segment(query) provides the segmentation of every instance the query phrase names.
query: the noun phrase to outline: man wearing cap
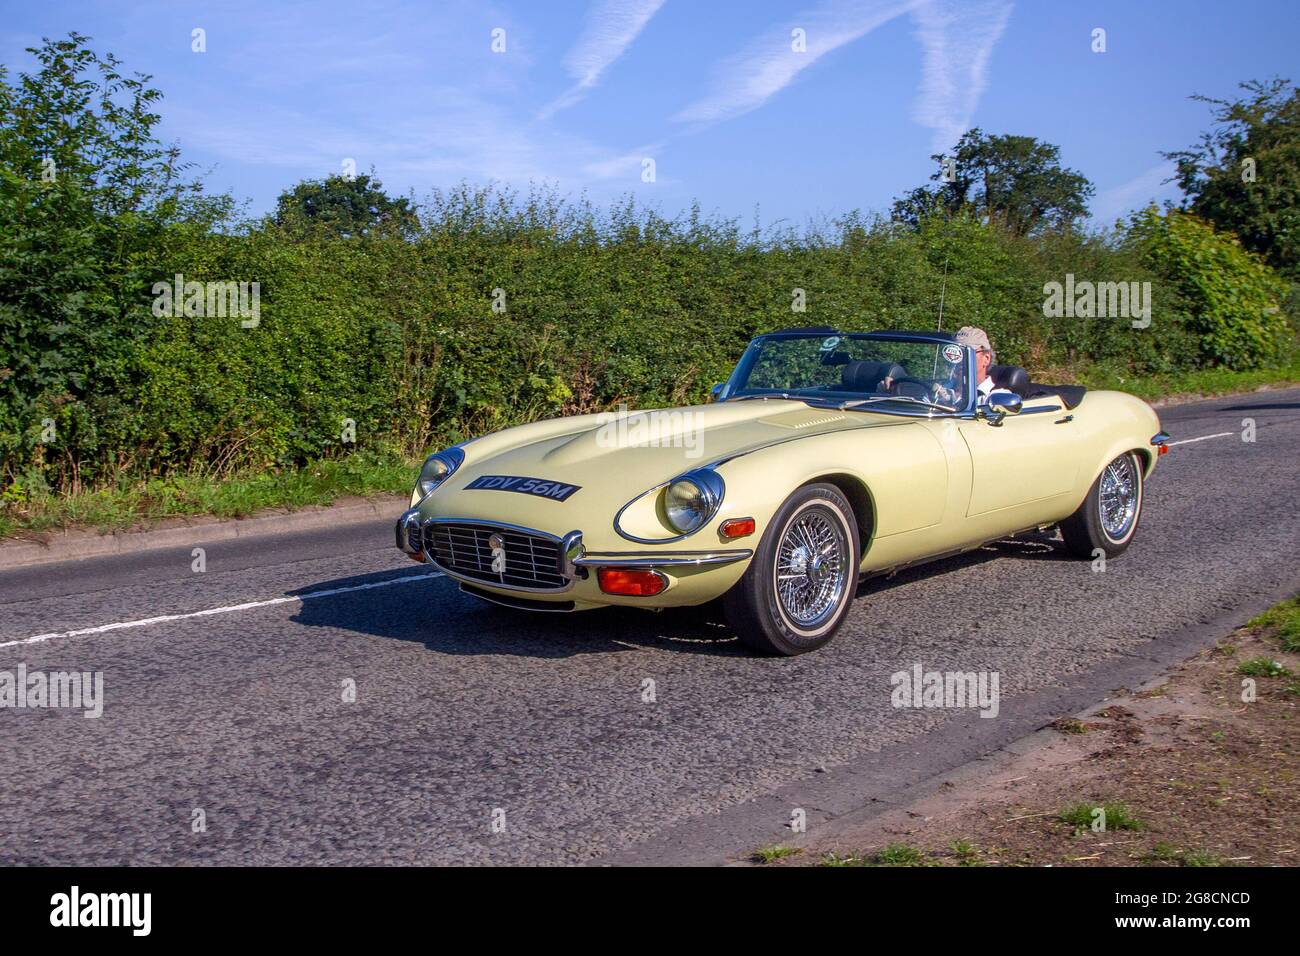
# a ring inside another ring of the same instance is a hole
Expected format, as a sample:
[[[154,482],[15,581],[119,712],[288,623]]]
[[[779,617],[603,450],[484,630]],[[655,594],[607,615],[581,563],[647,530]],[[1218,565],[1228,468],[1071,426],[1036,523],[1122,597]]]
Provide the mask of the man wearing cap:
[[[987,404],[990,395],[996,392],[1010,394],[1010,390],[996,386],[988,372],[996,360],[987,334],[979,327],[965,326],[958,331],[954,340],[957,345],[968,347],[975,351],[976,367],[976,406]],[[931,397],[933,401],[951,404],[959,402],[963,393],[964,366],[958,364],[952,368],[950,377],[946,382],[936,383],[931,387]],[[887,377],[880,384],[887,391],[893,384],[892,378]]]
[[[955,337],[955,343],[975,350],[977,405],[987,404],[989,396],[994,392],[1010,393],[1008,389],[997,388],[989,375],[989,370],[995,362],[996,357],[988,337],[984,330],[977,327],[965,326],[958,331]]]

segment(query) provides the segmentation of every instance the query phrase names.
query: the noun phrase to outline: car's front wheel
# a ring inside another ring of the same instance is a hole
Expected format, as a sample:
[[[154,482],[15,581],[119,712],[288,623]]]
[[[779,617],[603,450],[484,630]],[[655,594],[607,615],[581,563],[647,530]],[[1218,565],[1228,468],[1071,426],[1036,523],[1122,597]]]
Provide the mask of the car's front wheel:
[[[830,641],[848,613],[857,584],[860,545],[856,522],[850,505],[838,488],[829,484],[818,483],[801,487],[784,503],[773,518],[746,573],[724,598],[728,621],[745,644],[765,653],[790,656],[819,648]]]
[[[1127,548],[1137,528],[1141,513],[1143,497],[1142,463],[1135,452],[1127,452],[1107,464],[1074,514],[1059,524],[1066,549],[1079,557],[1094,558],[1099,550],[1108,558],[1116,557]]]

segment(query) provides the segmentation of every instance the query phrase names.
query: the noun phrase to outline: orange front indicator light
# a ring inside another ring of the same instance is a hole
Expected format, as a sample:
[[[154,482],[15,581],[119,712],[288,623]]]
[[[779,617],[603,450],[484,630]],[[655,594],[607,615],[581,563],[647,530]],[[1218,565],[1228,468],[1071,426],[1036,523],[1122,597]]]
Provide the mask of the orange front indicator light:
[[[1159,446],[1158,456],[1163,456],[1169,452],[1169,444],[1163,444]]]
[[[667,578],[655,570],[602,567],[596,572],[601,591],[608,594],[635,596],[653,596],[662,592],[667,586]]]
[[[754,517],[730,519],[722,523],[719,530],[722,538],[733,539],[754,534],[756,527],[756,523]]]

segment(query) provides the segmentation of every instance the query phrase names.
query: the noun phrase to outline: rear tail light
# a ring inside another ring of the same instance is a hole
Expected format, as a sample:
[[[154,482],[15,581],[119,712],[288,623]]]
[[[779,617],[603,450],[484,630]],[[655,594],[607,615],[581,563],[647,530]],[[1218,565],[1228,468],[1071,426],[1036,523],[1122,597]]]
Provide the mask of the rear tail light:
[[[667,579],[660,573],[653,570],[603,567],[598,569],[597,576],[600,588],[605,593],[610,594],[636,596],[652,596],[660,593],[667,587]]]

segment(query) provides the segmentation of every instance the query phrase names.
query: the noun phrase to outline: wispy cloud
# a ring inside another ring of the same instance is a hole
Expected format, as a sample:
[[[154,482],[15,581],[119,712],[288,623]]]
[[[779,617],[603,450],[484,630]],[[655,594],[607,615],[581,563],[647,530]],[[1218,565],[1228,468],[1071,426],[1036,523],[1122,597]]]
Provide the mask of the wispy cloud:
[[[620,58],[666,0],[598,0],[590,12],[583,32],[565,59],[565,66],[576,84],[544,108],[538,118],[544,119],[575,103],[600,81],[602,75],[610,65]]]
[[[517,92],[529,78],[533,32],[487,4],[453,0],[429,14],[404,0],[397,0],[385,16],[351,31],[327,31],[302,39],[291,16],[237,48],[215,47],[211,62],[230,82],[204,86],[198,96],[168,102],[168,132],[188,146],[203,150],[208,158],[238,170],[261,168],[314,178],[342,172],[344,159],[353,159],[359,172],[373,166],[390,191],[421,190],[462,180],[493,181],[519,187],[541,181],[574,190],[608,191],[638,182],[639,156],[634,161],[625,144],[607,144],[591,133],[572,133],[525,121]],[[510,46],[505,56],[490,52],[490,30],[501,24],[508,30]]]
[[[790,84],[798,75],[826,54],[854,41],[915,6],[919,0],[827,0],[812,9],[761,35],[736,54],[725,59],[717,70],[710,90],[701,98],[689,104],[672,118],[680,122],[707,123],[735,117],[760,107],[771,97]],[[796,28],[804,31],[806,50],[794,50],[793,32]]]
[[[1093,220],[1100,225],[1109,225],[1129,212],[1144,206],[1150,202],[1176,197],[1178,190],[1176,183],[1165,182],[1176,174],[1176,166],[1171,162],[1163,162],[1150,168],[1131,180],[1120,185],[1101,191],[1094,201],[1091,212]]]
[[[927,0],[913,11],[917,37],[923,48],[922,81],[914,113],[916,122],[933,130],[932,150],[940,154],[953,147],[969,126],[977,104],[987,85],[989,60],[993,48],[1005,29],[1012,10],[1010,0],[988,0],[984,2],[969,0]]]
[[[421,90],[421,114],[402,119],[389,115],[371,120],[359,117],[336,123],[300,110],[264,108],[224,123],[178,108],[173,117],[186,128],[186,143],[204,148],[216,157],[238,163],[290,169],[303,176],[319,177],[340,172],[343,158],[353,158],[361,172],[373,164],[387,184],[437,185],[465,179],[476,181],[490,180],[517,185],[532,181],[553,183],[572,190],[607,181],[634,182],[644,152],[624,153],[578,137],[555,133],[543,134],[516,120],[509,111],[490,101],[467,96],[463,90],[449,87],[426,87]]]

